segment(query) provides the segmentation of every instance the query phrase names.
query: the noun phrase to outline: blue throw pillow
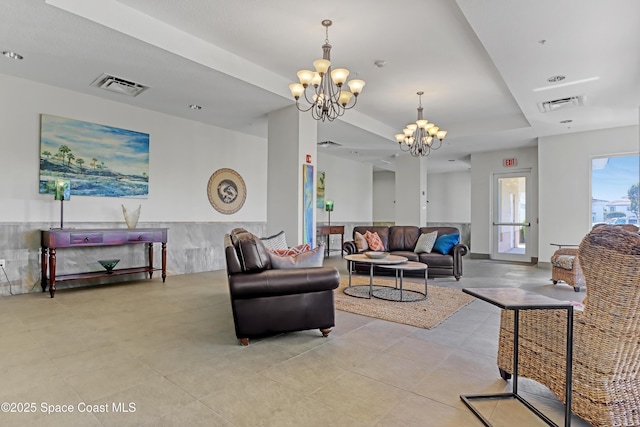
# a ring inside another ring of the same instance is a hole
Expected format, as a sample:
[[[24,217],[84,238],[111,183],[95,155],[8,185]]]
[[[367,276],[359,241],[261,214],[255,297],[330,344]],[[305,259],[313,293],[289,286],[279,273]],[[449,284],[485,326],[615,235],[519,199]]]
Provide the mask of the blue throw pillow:
[[[431,252],[435,252],[443,254],[448,254],[453,247],[459,242],[459,234],[444,234],[437,238],[433,248]]]

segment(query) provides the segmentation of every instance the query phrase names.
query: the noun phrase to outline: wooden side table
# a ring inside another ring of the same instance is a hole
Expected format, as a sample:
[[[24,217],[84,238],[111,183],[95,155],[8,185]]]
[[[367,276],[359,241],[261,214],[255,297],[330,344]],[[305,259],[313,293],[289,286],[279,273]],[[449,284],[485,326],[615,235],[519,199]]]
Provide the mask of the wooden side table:
[[[316,234],[319,235],[326,236],[326,256],[328,257],[330,253],[330,235],[341,235],[341,242],[340,251],[342,257],[342,247],[344,243],[344,225],[328,225],[326,226],[317,226],[317,230]]]

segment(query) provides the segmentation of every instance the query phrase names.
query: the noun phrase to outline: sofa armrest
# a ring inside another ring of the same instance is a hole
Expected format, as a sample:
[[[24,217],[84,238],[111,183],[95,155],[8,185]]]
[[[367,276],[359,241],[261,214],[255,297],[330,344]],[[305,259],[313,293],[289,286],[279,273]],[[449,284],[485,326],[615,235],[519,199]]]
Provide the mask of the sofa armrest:
[[[355,254],[359,253],[358,252],[357,247],[354,241],[346,241],[348,242],[344,242],[342,249],[346,255]]]
[[[453,274],[457,281],[459,280],[463,274],[463,266],[462,257],[468,253],[468,247],[463,244],[456,244],[449,253],[453,255]]]
[[[455,257],[461,257],[467,254],[468,252],[468,248],[466,245],[462,244],[456,244],[452,249],[452,250],[451,254]]]
[[[332,267],[318,267],[314,268],[294,269],[277,269],[265,270],[258,273],[242,273],[229,276],[229,285],[231,299],[243,299],[267,297],[325,291],[335,289],[339,286],[340,278],[337,268]]]

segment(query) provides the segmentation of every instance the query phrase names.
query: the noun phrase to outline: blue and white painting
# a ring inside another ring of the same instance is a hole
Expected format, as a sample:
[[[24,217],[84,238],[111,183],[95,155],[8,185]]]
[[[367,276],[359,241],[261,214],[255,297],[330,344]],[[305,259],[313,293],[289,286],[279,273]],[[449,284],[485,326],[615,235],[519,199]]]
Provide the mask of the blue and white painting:
[[[314,209],[313,210],[314,180],[313,165],[307,164],[303,164],[303,240],[303,244],[309,243],[311,247],[315,247],[314,243],[315,229],[315,225],[313,221],[313,217]]]
[[[41,114],[40,167],[40,179],[39,192],[45,194],[55,194],[55,179],[60,178],[70,179],[71,183],[71,195],[84,196],[148,198],[149,162],[149,134],[55,116]]]

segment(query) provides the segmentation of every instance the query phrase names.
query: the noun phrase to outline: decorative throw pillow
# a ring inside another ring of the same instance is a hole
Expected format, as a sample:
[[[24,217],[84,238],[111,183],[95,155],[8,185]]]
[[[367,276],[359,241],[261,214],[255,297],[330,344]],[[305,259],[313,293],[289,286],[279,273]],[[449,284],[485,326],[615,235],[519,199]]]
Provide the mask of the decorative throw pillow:
[[[369,248],[373,251],[384,251],[384,246],[377,232],[372,233],[367,230],[367,231],[364,236],[368,244]]]
[[[307,268],[320,267],[323,265],[324,253],[324,245],[320,244],[315,249],[298,254],[287,256],[282,256],[269,252],[272,268],[277,269],[292,269]]]
[[[284,230],[272,236],[261,238],[264,245],[267,249],[279,250],[288,249]]]
[[[414,251],[416,253],[431,253],[431,252],[436,241],[438,232],[434,230],[433,232],[421,234],[416,244]]]
[[[369,248],[367,241],[362,234],[356,231],[354,234],[354,241],[356,245],[358,252],[360,252],[368,250]]]
[[[459,242],[459,234],[446,234],[440,236],[437,238],[432,251],[437,252],[443,254],[448,254],[453,247]]]
[[[288,256],[303,253],[311,250],[309,243],[285,249],[266,249],[271,253],[282,256]]]

